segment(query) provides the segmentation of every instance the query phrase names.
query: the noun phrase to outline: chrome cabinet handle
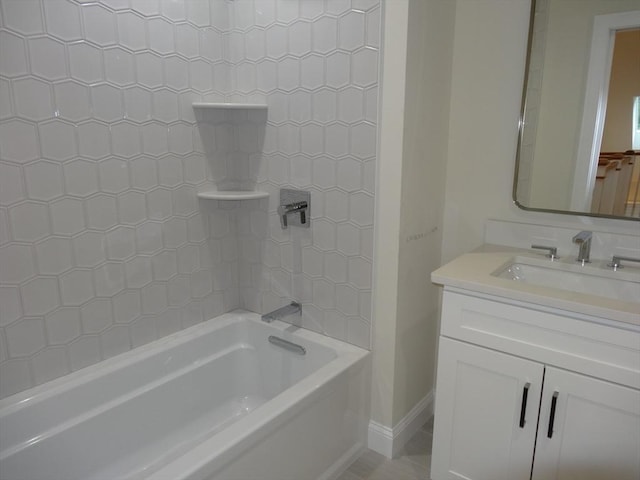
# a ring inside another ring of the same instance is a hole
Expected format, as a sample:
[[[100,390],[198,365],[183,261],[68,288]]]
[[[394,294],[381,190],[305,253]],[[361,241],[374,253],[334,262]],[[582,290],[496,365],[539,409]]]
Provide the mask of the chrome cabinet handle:
[[[551,405],[547,435],[548,438],[552,438],[555,419],[556,409],[559,392],[555,391],[552,397]]]
[[[614,271],[623,268],[622,261],[639,262],[640,262],[640,258],[629,257],[623,256],[614,255],[611,262],[607,264],[607,266],[613,268]]]
[[[524,387],[523,389],[521,407],[520,417],[519,422],[519,426],[520,428],[524,428],[526,422],[525,419],[527,403],[528,394],[530,386],[530,382],[527,382]]]

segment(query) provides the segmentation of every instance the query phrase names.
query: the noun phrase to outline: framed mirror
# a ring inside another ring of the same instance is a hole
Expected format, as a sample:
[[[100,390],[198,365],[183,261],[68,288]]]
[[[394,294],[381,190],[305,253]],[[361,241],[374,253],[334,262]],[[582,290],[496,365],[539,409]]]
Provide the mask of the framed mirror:
[[[522,209],[536,211],[640,220],[640,0],[532,0],[530,27],[512,200]]]

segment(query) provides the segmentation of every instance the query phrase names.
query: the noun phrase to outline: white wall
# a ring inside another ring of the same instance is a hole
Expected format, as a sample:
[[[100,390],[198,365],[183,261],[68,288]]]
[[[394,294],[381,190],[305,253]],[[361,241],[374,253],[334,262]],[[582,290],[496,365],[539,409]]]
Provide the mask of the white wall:
[[[432,388],[437,324],[438,289],[430,283],[429,274],[439,264],[449,105],[449,94],[455,1],[410,0],[389,2],[385,10],[385,31],[382,105],[381,110],[381,136],[377,214],[377,226],[374,343],[374,365],[372,421],[392,429],[414,407],[429,394]]]
[[[447,165],[444,232],[442,246],[442,263],[482,245],[485,221],[490,218],[536,223],[604,229],[630,233],[637,232],[637,223],[625,221],[527,212],[514,207],[511,197],[517,130],[526,47],[526,35],[528,30],[529,2],[525,0],[458,0],[457,5],[453,60],[449,146]]]

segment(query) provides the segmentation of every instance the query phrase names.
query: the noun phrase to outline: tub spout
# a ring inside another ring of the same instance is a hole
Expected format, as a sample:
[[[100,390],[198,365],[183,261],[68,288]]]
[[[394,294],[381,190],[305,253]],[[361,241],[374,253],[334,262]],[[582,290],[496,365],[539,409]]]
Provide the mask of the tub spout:
[[[292,301],[289,305],[285,306],[273,311],[266,314],[262,315],[261,319],[266,322],[270,323],[274,320],[282,319],[287,316],[296,314],[301,317],[302,313],[302,307],[300,303]]]

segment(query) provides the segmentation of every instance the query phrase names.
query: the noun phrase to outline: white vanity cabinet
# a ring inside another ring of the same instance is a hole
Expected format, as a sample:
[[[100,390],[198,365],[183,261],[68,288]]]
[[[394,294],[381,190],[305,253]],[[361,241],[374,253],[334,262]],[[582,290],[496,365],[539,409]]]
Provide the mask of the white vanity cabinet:
[[[483,480],[636,480],[640,478],[640,329],[601,321],[581,315],[453,288],[445,288],[438,359],[432,468],[432,479]]]

